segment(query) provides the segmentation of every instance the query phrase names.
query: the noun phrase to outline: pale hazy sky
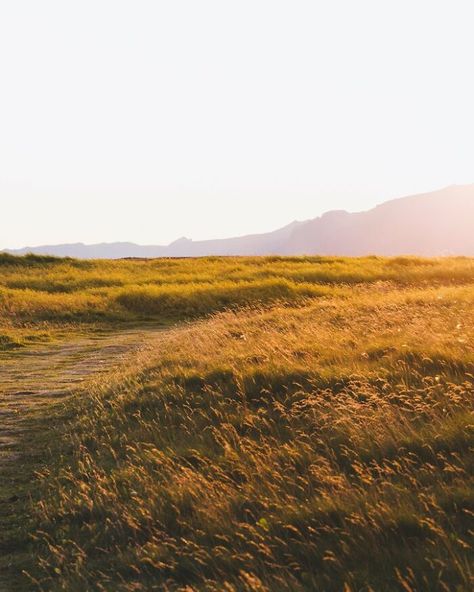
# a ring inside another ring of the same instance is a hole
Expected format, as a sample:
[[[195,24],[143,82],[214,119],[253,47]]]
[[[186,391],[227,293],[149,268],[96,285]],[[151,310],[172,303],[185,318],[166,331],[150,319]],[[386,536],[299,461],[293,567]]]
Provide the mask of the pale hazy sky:
[[[271,230],[296,219],[312,218],[329,209],[362,210],[392,197],[474,181],[474,2],[470,0],[0,0],[0,248],[49,243],[129,240],[141,243],[166,243],[182,235],[200,239]]]

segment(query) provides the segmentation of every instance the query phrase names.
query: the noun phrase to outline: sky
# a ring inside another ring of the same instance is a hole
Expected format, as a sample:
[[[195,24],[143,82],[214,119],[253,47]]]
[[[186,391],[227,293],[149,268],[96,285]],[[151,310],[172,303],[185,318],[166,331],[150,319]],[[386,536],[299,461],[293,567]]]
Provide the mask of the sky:
[[[0,249],[70,242],[132,241],[142,244],[166,244],[182,236],[197,239],[224,237],[273,230],[292,221],[313,218],[330,209],[364,210],[394,197],[438,189],[448,185],[474,182],[474,84],[472,75],[474,4],[467,0],[104,0],[0,0]]]

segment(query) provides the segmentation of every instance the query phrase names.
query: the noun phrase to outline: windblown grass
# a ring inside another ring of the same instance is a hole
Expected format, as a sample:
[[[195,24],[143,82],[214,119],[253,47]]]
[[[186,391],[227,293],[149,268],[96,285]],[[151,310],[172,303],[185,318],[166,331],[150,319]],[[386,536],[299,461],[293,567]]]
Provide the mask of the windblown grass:
[[[72,418],[59,440],[63,459],[52,464],[43,477],[43,497],[35,512],[42,541],[43,589],[51,590],[286,592],[471,591],[473,583],[474,470],[474,291],[471,261],[379,260],[324,260],[310,259],[214,260],[199,261],[193,275],[190,261],[109,265],[161,269],[163,282],[119,292],[115,302],[138,314],[170,314],[175,308],[189,317],[238,304],[237,308],[168,331],[154,350],[144,353],[127,368],[67,409]],[[314,299],[308,285],[319,291],[325,283],[356,283],[357,288]],[[237,286],[219,286],[224,268]],[[291,286],[301,287],[303,300],[296,307]],[[187,275],[191,276],[179,292],[177,277]]]

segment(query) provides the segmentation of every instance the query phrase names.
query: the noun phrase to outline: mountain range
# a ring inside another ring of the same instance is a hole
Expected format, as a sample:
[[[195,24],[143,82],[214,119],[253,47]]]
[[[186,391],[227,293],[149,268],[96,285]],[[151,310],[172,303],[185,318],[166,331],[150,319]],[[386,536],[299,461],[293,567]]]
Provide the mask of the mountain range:
[[[457,255],[474,256],[474,185],[451,186],[435,192],[394,199],[363,212],[330,211],[315,219],[300,222],[296,221],[282,228],[272,232],[225,239],[198,241],[182,238],[166,246],[141,245],[123,242],[86,245],[81,243],[33,247],[5,251],[17,255],[30,253],[81,258],[107,258],[111,259],[131,257],[147,258],[162,257],[192,257],[212,255],[345,255],[349,256],[378,255],[409,255],[432,256]]]

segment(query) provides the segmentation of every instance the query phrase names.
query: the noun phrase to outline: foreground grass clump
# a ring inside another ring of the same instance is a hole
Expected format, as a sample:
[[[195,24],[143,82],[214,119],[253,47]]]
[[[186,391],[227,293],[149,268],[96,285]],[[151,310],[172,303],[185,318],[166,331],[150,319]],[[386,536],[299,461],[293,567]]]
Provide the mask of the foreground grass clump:
[[[354,290],[345,298],[327,296],[296,307],[277,303],[271,308],[225,312],[165,333],[155,350],[146,352],[111,383],[99,385],[90,398],[76,401],[70,409],[73,418],[62,437],[61,452],[69,450],[57,470],[44,473],[44,497],[35,510],[43,542],[43,588],[50,590],[286,592],[299,591],[453,591],[468,592],[473,586],[474,447],[474,288],[466,281],[446,281],[457,274],[445,269],[430,287],[396,287],[388,282]],[[412,263],[375,260],[374,265],[389,269],[411,269]],[[412,264],[433,271],[439,263]],[[291,269],[291,262],[277,259],[275,263]],[[372,275],[370,259],[362,272]],[[209,269],[221,263],[209,261]]]

